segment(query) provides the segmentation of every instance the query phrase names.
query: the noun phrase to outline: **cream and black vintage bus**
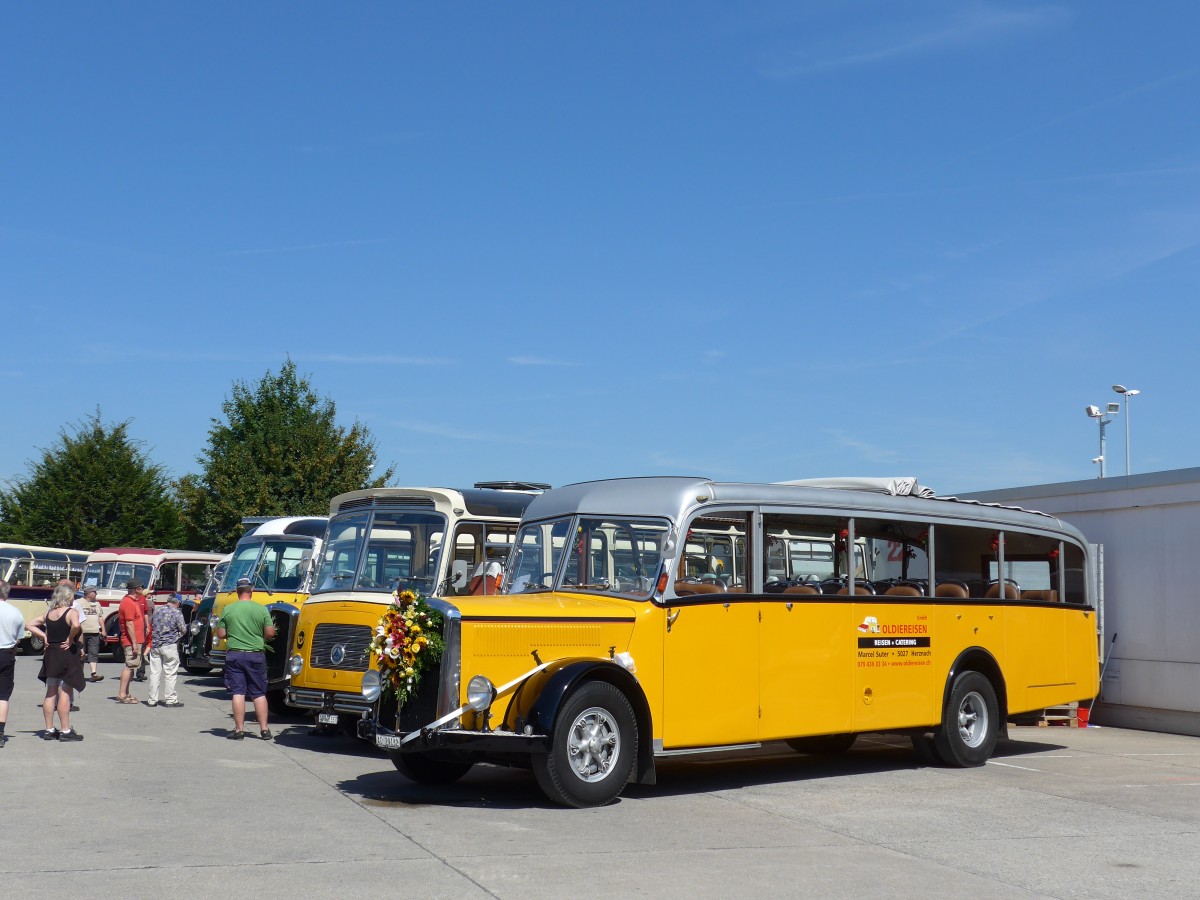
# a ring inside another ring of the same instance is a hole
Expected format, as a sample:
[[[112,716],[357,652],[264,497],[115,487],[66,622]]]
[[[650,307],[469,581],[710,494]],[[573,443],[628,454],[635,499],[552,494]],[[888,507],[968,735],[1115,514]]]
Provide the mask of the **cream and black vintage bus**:
[[[320,725],[337,726],[356,736],[363,718],[375,715],[379,691],[369,698],[363,696],[364,675],[372,672],[378,685],[377,664],[368,648],[383,613],[399,590],[448,597],[498,590],[495,578],[473,576],[490,560],[503,561],[508,556],[520,517],[533,497],[549,486],[528,482],[483,482],[470,489],[419,487],[376,488],[339,495],[332,500],[325,548],[313,591],[301,609],[293,646],[287,704],[315,710]]]
[[[267,643],[267,700],[274,710],[283,711],[285,690],[289,680],[288,659],[301,608],[312,589],[316,564],[320,558],[328,519],[323,516],[296,516],[243,520],[255,526],[239,539],[219,584],[208,621],[202,625],[211,643],[207,655],[208,666],[223,668],[227,651],[226,642],[213,636],[226,606],[237,601],[236,587],[239,580],[245,578],[253,584],[251,600],[267,608],[276,632],[275,637]]]
[[[445,655],[396,715],[376,719],[375,740],[405,775],[426,783],[452,782],[479,760],[529,765],[548,798],[576,808],[608,803],[630,782],[654,783],[656,759],[666,756],[753,748],[776,740],[808,753],[843,753],[864,731],[909,734],[921,758],[950,766],[980,766],[990,757],[1009,717],[1095,696],[1098,688],[1098,640],[1086,540],[1076,529],[1044,514],[935,497],[910,479],[742,484],[664,476],[577,484],[550,491],[528,505],[505,571],[502,597],[439,597],[430,602],[443,616]]]

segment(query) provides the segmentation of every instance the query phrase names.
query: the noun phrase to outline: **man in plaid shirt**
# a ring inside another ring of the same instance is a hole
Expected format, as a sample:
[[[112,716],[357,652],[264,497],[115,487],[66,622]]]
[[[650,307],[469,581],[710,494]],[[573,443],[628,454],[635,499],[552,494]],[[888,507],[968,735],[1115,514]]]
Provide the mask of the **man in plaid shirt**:
[[[176,692],[177,675],[179,666],[179,643],[184,635],[185,625],[180,609],[181,597],[177,592],[169,596],[168,603],[157,605],[152,616],[152,636],[149,657],[150,679],[147,706],[182,707]],[[160,682],[164,683],[163,703],[159,703]]]

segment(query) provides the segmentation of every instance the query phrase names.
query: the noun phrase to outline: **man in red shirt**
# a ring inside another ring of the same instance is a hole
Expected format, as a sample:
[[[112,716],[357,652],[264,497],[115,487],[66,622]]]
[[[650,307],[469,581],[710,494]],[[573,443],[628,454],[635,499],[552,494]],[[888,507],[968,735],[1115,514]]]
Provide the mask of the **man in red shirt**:
[[[136,579],[132,579],[126,584],[127,593],[121,600],[118,612],[119,631],[126,665],[121,672],[117,703],[137,705],[139,702],[129,694],[129,687],[133,674],[141,662],[142,651],[146,640],[146,622],[143,605],[139,603],[141,583]]]
[[[144,643],[140,650],[140,664],[132,678],[137,681],[146,681],[146,671],[152,637],[152,616],[154,609],[154,602],[149,596],[148,588],[139,584],[139,588],[135,592],[135,598],[139,605],[144,619]]]

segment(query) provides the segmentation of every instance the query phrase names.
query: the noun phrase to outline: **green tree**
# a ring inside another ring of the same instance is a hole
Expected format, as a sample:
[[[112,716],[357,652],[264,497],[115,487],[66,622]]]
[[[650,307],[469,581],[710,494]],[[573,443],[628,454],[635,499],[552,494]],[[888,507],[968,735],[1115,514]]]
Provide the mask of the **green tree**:
[[[99,411],[70,428],[64,426],[55,445],[41,451],[41,459],[30,463],[26,477],[14,479],[0,494],[0,539],[11,542],[90,550],[108,546],[179,547],[185,538],[180,506],[162,467],[150,461],[140,442],[129,437],[129,420],[106,427]]]
[[[394,475],[392,467],[371,481],[377,453],[368,429],[356,421],[348,430],[336,424],[334,401],[317,396],[307,377],[298,376],[295,363],[288,358],[276,376],[269,370],[257,384],[235,381],[231,396],[222,405],[223,419],[213,419],[207,445],[198,458],[203,472],[183,478],[178,486],[185,506],[191,546],[228,551],[243,533],[243,516],[326,515],[331,497],[347,491],[382,486]]]

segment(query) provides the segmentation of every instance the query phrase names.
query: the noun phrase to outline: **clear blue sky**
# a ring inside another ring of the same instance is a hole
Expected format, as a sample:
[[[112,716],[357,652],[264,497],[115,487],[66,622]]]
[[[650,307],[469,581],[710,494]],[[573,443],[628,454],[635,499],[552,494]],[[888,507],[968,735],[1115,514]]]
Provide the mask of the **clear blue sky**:
[[[963,2],[688,3],[8,4],[0,15],[0,302],[5,340],[0,376],[6,411],[0,477],[17,476],[62,427],[100,408],[105,421],[124,420],[173,476],[190,471],[234,379],[255,380],[291,356],[347,422],[366,423],[401,484],[451,484],[506,477],[565,483],[612,476],[674,473],[766,481],[830,475],[914,474],[943,493],[1093,477],[1099,432],[1083,407],[1115,400],[1114,381],[1139,389],[1132,420],[1134,472],[1200,466],[1196,363],[1200,292],[1200,8],[1194,4]],[[1109,427],[1109,474],[1124,473],[1124,420]]]

